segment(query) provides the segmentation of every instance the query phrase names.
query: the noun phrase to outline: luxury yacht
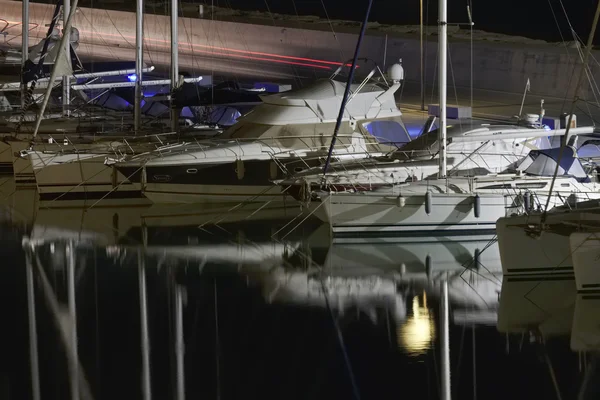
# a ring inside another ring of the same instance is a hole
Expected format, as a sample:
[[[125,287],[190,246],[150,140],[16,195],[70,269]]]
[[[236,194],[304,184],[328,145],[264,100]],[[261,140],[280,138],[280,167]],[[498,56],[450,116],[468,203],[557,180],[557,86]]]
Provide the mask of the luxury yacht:
[[[321,163],[328,153],[346,85],[336,79],[338,72],[329,79],[319,80],[302,89],[262,97],[262,104],[238,119],[237,123],[225,131],[219,140],[183,143],[166,151],[161,150],[131,157],[106,160],[121,173],[142,184],[145,195],[155,203],[190,203],[208,200],[258,201],[284,198],[280,188],[272,183],[293,171],[297,173]],[[333,159],[353,159],[386,154],[408,143],[411,139],[405,127],[394,97],[403,79],[402,67],[395,63],[388,72],[389,83],[382,73],[378,80],[372,78],[379,69],[375,67],[362,82],[351,86],[351,93],[345,108],[337,141],[333,151]]]

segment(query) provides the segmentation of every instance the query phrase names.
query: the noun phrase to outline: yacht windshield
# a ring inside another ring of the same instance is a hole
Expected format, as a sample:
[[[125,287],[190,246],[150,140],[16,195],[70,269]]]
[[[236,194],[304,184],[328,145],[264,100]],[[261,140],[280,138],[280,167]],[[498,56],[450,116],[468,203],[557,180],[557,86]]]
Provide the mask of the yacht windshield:
[[[399,121],[391,120],[374,120],[362,124],[363,128],[381,144],[392,146],[401,147],[405,145],[411,141],[410,135],[405,128]]]
[[[394,153],[394,157],[399,158],[406,156],[410,157],[412,155],[409,153],[416,153],[423,154],[428,153],[433,155],[437,153],[438,134],[438,130],[436,129],[420,136],[406,144],[400,149]]]

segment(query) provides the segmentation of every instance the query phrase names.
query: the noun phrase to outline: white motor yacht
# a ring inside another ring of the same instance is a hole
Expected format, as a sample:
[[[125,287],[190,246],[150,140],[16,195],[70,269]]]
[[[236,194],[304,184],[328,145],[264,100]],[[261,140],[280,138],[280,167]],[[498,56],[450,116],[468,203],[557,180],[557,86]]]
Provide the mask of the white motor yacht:
[[[319,80],[302,89],[261,97],[264,102],[242,117],[217,140],[182,144],[166,151],[162,150],[116,160],[107,160],[121,173],[142,184],[145,195],[155,203],[190,203],[208,200],[242,201],[284,199],[280,187],[272,183],[293,171],[297,173],[320,163],[327,156],[345,90],[346,84],[337,80],[335,74],[329,79]],[[385,154],[405,144],[411,140],[402,120],[394,95],[401,85],[402,67],[395,63],[388,74],[389,84],[383,73],[378,80],[371,79],[380,68],[374,68],[360,84],[352,84],[349,98],[344,111],[338,138],[332,154],[335,159],[361,158]]]

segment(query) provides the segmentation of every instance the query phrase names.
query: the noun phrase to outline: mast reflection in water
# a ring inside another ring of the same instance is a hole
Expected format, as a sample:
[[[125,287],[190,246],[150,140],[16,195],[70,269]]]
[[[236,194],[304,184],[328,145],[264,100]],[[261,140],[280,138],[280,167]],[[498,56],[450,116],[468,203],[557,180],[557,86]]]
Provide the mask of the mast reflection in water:
[[[409,355],[415,357],[425,355],[428,350],[432,348],[432,344],[435,339],[435,323],[434,316],[427,307],[427,296],[424,291],[422,295],[423,301],[423,306],[421,306],[419,296],[414,296],[412,300],[412,312],[408,317],[406,321],[397,327],[398,347]]]
[[[147,294],[150,384],[153,398],[178,398],[172,393],[182,385],[186,398],[355,399],[354,384],[362,399],[414,398],[438,400],[439,365],[437,308],[440,279],[448,279],[452,314],[450,332],[453,398],[519,399],[556,398],[546,362],[538,356],[547,350],[564,399],[575,398],[586,371],[577,369],[578,355],[570,351],[567,338],[542,345],[498,334],[496,327],[483,324],[473,328],[474,318],[457,317],[456,311],[469,311],[471,316],[497,310],[497,279],[489,272],[492,246],[477,260],[483,265],[478,271],[459,268],[476,244],[468,242],[444,242],[428,244],[429,251],[439,256],[432,259],[455,260],[458,266],[432,263],[429,275],[417,256],[407,270],[397,274],[391,261],[376,274],[376,262],[365,257],[364,266],[333,263],[341,268],[306,269],[289,252],[307,253],[303,243],[256,242],[249,244],[208,242],[182,228],[168,231],[169,245],[153,243],[161,237],[151,229],[144,259]],[[35,247],[33,258],[36,305],[40,385],[43,399],[70,399],[71,378],[65,353],[66,345],[55,327],[68,301],[66,245],[75,244],[76,259],[72,282],[76,299],[76,334],[81,376],[86,378],[93,399],[141,398],[142,345],[140,307],[140,246],[99,243],[93,236],[68,240],[68,231],[56,231],[59,241],[52,241],[50,230],[3,229],[0,225],[0,259],[5,260],[0,280],[7,337],[0,366],[0,399],[33,399],[29,359],[27,286],[24,235],[48,241]],[[374,244],[370,254],[388,252],[390,260],[407,260],[425,246],[419,242],[382,247]],[[171,288],[182,288],[182,307],[173,307]],[[47,304],[48,293],[53,295],[61,306],[56,313]],[[51,290],[40,284],[42,275],[47,275]],[[587,302],[590,315],[598,314],[594,304]],[[441,257],[449,246],[454,258]],[[319,248],[309,249],[314,261]],[[345,246],[343,253],[350,254],[351,246]]]

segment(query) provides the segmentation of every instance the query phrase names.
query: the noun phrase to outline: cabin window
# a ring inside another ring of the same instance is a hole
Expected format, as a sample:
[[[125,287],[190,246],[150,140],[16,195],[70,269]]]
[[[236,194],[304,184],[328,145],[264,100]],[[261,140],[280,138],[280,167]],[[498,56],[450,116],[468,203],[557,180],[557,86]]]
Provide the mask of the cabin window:
[[[480,189],[510,189],[512,188],[511,184],[495,184],[497,185],[491,185],[478,188]]]
[[[570,183],[561,183],[561,187],[570,187]]]
[[[544,182],[532,182],[530,183],[518,183],[516,184],[517,188],[528,189],[541,189],[543,188],[548,184]]]
[[[191,168],[189,169],[188,170],[187,168],[186,173],[191,174],[195,174],[199,171],[195,168]]]
[[[294,170],[296,173],[303,171],[304,168],[300,167],[295,167]]]
[[[404,126],[397,121],[389,120],[375,120],[363,124],[363,126],[379,143],[387,145],[399,147],[411,141],[409,134],[404,127]]]

